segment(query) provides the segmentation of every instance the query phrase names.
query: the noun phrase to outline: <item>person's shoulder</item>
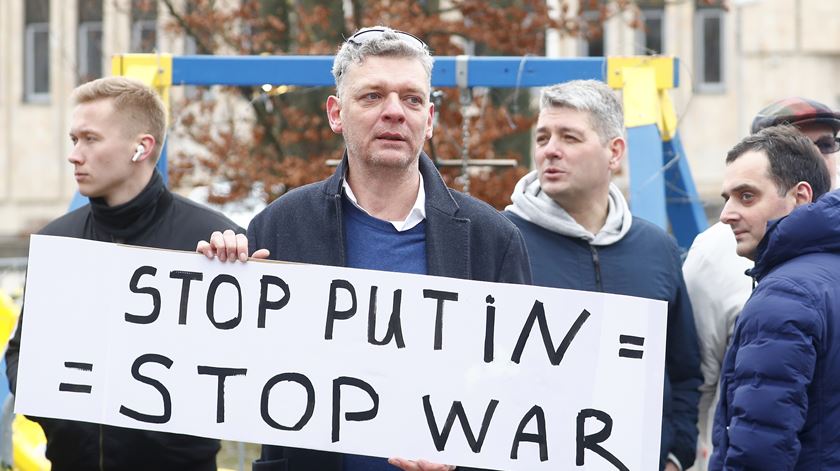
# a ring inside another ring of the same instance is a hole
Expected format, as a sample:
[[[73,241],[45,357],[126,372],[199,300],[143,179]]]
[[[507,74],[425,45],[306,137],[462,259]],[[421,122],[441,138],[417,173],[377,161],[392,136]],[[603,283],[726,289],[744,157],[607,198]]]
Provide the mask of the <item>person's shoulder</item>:
[[[328,196],[324,190],[326,179],[289,190],[267,205],[264,211],[269,213],[273,212],[293,210],[297,208],[311,204],[321,198],[325,198]]]
[[[682,252],[673,236],[660,227],[647,220],[634,216],[630,230],[618,243],[614,244],[615,248],[632,259],[644,259],[649,263],[663,267],[669,272],[679,272],[682,278]]]
[[[79,237],[83,230],[85,222],[90,213],[90,205],[86,204],[53,220],[48,223],[41,229],[37,233],[41,235],[68,236]]]
[[[500,213],[504,217],[512,222],[516,226],[521,229],[526,228],[535,227],[539,227],[538,225],[532,222],[525,219],[521,216],[512,211],[508,210],[505,210]]]
[[[795,285],[810,293],[822,296],[830,293],[831,297],[840,295],[840,273],[836,268],[840,263],[840,253],[834,252],[814,252],[796,256],[777,265],[758,283],[757,288],[775,286],[779,284],[790,284]]]
[[[633,215],[631,226],[628,235],[636,236],[632,240],[641,240],[653,246],[665,247],[670,250],[679,251],[675,238],[662,228],[647,220]],[[624,239],[629,239],[626,235]]]
[[[663,229],[650,221],[634,215],[632,219],[631,231],[644,232],[648,236],[653,236],[665,238],[669,237],[668,233]]]
[[[708,269],[721,274],[730,275],[734,273],[740,278],[744,271],[753,266],[753,262],[736,254],[737,242],[729,226],[722,223],[716,223],[697,235],[687,252],[684,266],[687,270]],[[743,278],[748,279],[745,275]]]
[[[177,194],[173,193],[173,203],[178,209],[178,218],[187,218],[193,223],[197,220],[211,228],[216,228],[213,230],[222,230],[226,229],[241,230],[239,226],[220,211],[189,199]]]
[[[728,225],[719,222],[714,224],[698,234],[693,241],[689,249],[688,257],[711,257],[723,255],[725,251],[735,254],[737,243],[734,235]]]
[[[836,300],[836,288],[832,286],[815,286],[808,278],[792,277],[782,273],[774,273],[761,280],[746,303],[739,318],[742,333],[747,335],[746,340],[752,339],[754,335],[766,335],[776,338],[792,339],[791,333],[806,331],[810,333],[820,332],[824,326],[826,315],[833,310],[831,299],[822,299],[826,296]]]
[[[493,220],[507,220],[499,211],[486,202],[471,196],[450,188],[449,192],[459,207],[458,212],[458,216],[463,217]]]
[[[692,246],[703,246],[723,244],[729,244],[733,249],[737,245],[732,230],[728,225],[721,222],[716,222],[696,236]]]
[[[325,215],[324,206],[330,199],[325,189],[326,179],[289,190],[285,193],[270,203],[261,211],[253,217],[248,230],[274,226],[273,221],[290,220],[300,222],[301,220],[312,221],[312,216]],[[305,215],[305,219],[300,218]]]
[[[465,194],[449,188],[450,193],[460,208],[455,216],[471,220],[471,224],[476,224],[480,226],[495,226],[508,231],[517,229],[512,221],[496,209],[487,203],[474,197]]]

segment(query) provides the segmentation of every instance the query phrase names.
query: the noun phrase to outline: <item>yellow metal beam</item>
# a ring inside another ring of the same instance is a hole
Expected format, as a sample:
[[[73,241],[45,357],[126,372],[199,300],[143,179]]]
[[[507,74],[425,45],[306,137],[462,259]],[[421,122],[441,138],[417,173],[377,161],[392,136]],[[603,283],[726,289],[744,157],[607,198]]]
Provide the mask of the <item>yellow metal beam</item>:
[[[670,141],[677,134],[677,116],[669,94],[667,90],[658,90],[661,115],[661,119],[659,123],[659,127],[660,133],[664,142]]]
[[[658,94],[655,85],[655,73],[653,69],[648,67],[630,67],[623,70],[623,80],[622,95],[625,112],[625,127],[637,127],[652,124],[659,124],[661,114]]]
[[[668,91],[674,87],[674,58],[662,56],[650,57],[607,57],[607,82],[610,87],[622,90],[625,114],[625,127],[635,127],[656,123],[663,141],[670,141],[676,133],[677,118]]]
[[[172,54],[119,54],[112,57],[112,75],[130,77],[138,80],[157,90],[168,110],[169,106],[169,93],[172,83]]]
[[[626,70],[633,68],[653,68],[655,75],[655,83],[658,90],[674,88],[675,77],[674,76],[674,58],[669,56],[634,56],[630,57],[607,57],[607,82],[609,86],[616,89],[620,89],[624,87],[624,74]]]

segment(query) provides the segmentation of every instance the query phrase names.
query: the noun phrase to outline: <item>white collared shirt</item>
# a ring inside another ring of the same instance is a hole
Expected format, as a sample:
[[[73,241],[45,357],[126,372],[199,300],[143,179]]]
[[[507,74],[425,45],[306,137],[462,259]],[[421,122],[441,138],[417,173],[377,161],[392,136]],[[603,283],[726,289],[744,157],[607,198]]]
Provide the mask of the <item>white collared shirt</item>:
[[[425,219],[425,198],[424,181],[422,175],[419,175],[419,188],[417,197],[411,210],[405,220],[397,221],[389,221],[395,228],[399,232],[403,232],[412,229]],[[373,217],[366,209],[359,205],[358,201],[348,183],[346,177],[343,181],[343,187],[346,195],[351,203],[365,213]]]

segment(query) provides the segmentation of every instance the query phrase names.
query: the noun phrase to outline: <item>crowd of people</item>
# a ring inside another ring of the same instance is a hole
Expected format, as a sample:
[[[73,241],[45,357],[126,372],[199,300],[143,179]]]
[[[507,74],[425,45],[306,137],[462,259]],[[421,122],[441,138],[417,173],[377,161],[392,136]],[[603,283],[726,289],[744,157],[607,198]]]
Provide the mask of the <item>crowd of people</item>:
[[[547,87],[542,92],[535,132],[535,169],[518,181],[505,212],[447,187],[422,146],[433,134],[434,105],[430,102],[432,57],[427,46],[413,35],[385,27],[360,29],[340,46],[332,67],[337,92],[325,104],[331,130],[342,135],[347,150],[331,178],[288,192],[255,216],[245,231],[220,214],[169,192],[155,168],[165,133],[166,113],[153,90],[128,78],[109,77],[84,84],[74,91],[70,162],[80,191],[91,203],[50,222],[40,233],[160,248],[197,251],[223,262],[268,259],[613,293],[667,301],[667,315],[660,469],[671,471],[706,466],[712,470],[783,469],[840,469],[840,364],[840,195],[835,194],[840,114],[819,103],[799,98],[783,99],[758,113],[751,133],[726,155],[720,222],[698,236],[685,259],[671,236],[655,225],[633,216],[621,191],[611,181],[628,149],[620,98],[603,82],[578,80]],[[111,469],[211,470],[220,444],[216,440],[54,419],[37,419],[47,435],[47,455],[55,470]],[[254,471],[453,470],[456,466],[399,458],[381,458],[278,446],[264,446]],[[7,377],[15,391],[23,314],[7,351]]]

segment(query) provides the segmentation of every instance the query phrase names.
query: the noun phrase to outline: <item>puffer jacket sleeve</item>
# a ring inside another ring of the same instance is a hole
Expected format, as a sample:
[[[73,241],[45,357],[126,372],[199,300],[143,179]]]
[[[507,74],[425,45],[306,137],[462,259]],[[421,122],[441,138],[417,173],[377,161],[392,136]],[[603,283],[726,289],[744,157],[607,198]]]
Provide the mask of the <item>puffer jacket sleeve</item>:
[[[727,368],[726,389],[728,414],[723,417],[726,429],[722,454],[723,468],[729,470],[766,469],[791,470],[795,468],[801,447],[798,436],[806,420],[808,405],[807,389],[814,375],[818,348],[825,329],[816,302],[807,291],[789,280],[773,279],[760,284],[745,308],[733,341],[738,343],[732,373]]]
[[[697,337],[691,305],[680,267],[676,246],[673,246],[672,255],[677,286],[675,296],[669,303],[668,322],[666,346],[666,373],[671,385],[672,402],[671,403],[670,426],[673,433],[669,452],[678,458],[684,470],[690,467],[696,458],[698,406],[700,393],[698,389],[702,382],[702,375],[700,369],[700,357]]]

